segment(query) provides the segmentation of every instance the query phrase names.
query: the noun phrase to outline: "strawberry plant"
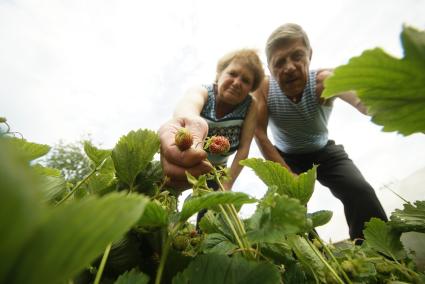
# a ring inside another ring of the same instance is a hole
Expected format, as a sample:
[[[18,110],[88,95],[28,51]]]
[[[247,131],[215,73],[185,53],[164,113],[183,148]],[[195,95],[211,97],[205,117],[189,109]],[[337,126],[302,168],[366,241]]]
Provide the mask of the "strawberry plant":
[[[417,267],[412,259],[413,253],[405,249],[400,239],[404,232],[425,233],[425,202],[421,201],[406,204],[391,215],[389,223],[374,218],[368,222],[364,231],[365,239],[362,245],[345,242],[337,244],[326,243],[315,234],[314,228],[327,223],[332,217],[332,211],[307,212],[309,200],[313,194],[316,177],[316,166],[296,177],[278,164],[260,159],[247,159],[240,163],[252,170],[267,186],[267,191],[261,199],[255,199],[241,192],[225,192],[221,183],[227,178],[227,168],[217,167],[207,174],[196,177],[186,174],[193,189],[192,197],[185,201],[180,212],[177,205],[178,194],[166,186],[167,178],[163,175],[160,163],[154,159],[160,145],[158,135],[149,129],[133,131],[121,137],[113,149],[100,149],[87,142],[83,148],[90,161],[90,173],[71,187],[58,170],[45,167],[37,163],[37,159],[47,154],[51,147],[12,137],[9,126],[7,132],[0,135],[0,243],[2,262],[0,268],[0,283],[214,283],[425,283],[424,267]],[[407,63],[424,54],[423,40],[411,40],[412,30],[404,35],[409,53]],[[199,224],[202,232],[198,233],[188,219],[205,207],[208,211]],[[257,203],[255,212],[246,219],[240,218],[238,211],[246,203]],[[208,185],[212,179],[221,189],[214,192]],[[399,124],[403,132],[418,131]],[[371,104],[378,114],[380,108]]]

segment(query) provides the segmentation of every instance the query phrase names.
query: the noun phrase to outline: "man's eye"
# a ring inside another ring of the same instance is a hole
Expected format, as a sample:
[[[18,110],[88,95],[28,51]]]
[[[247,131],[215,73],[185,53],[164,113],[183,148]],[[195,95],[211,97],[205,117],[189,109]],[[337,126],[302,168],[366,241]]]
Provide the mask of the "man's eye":
[[[294,60],[298,61],[302,59],[304,55],[301,53],[296,53],[295,55],[294,53],[293,60]]]

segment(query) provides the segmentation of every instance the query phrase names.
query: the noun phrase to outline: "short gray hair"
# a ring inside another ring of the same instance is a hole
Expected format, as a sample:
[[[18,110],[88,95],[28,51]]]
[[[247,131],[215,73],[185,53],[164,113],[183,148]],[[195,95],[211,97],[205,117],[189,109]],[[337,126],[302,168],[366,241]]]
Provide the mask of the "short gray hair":
[[[292,40],[297,39],[302,39],[306,47],[311,51],[310,43],[307,35],[300,25],[292,23],[287,23],[280,26],[272,32],[267,41],[266,46],[266,51],[267,61],[269,64],[271,57],[272,53],[274,52],[276,48],[285,43]]]

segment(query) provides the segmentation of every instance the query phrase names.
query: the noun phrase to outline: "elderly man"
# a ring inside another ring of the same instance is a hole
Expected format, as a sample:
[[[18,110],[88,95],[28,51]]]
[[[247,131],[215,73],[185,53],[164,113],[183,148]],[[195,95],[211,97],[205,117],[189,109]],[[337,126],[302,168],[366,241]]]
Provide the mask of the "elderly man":
[[[259,105],[258,116],[258,122],[255,137],[257,143],[265,159],[277,162],[296,174],[304,172],[311,168],[314,164],[318,164],[317,177],[319,182],[330,189],[333,195],[343,203],[351,239],[362,239],[364,223],[375,217],[386,221],[387,217],[373,189],[360,172],[346,153],[342,145],[336,145],[334,141],[328,139],[327,123],[331,112],[334,98],[327,100],[321,97],[324,87],[324,80],[331,75],[331,70],[327,69],[319,70],[310,70],[309,66],[312,55],[312,49],[305,31],[299,25],[290,23],[278,27],[267,40],[266,49],[267,62],[271,77],[264,80],[262,86],[254,93]],[[345,101],[362,113],[366,115],[366,109],[354,92],[346,92],[336,96]],[[266,133],[269,124],[274,139],[275,145],[271,143]]]

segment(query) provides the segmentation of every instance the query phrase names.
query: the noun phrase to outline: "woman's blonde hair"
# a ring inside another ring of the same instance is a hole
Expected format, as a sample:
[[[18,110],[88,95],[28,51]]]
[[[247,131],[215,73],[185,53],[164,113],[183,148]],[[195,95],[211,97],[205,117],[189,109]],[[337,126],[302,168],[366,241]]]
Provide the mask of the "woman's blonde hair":
[[[253,86],[251,91],[255,91],[260,85],[260,84],[264,78],[264,70],[260,59],[256,50],[252,49],[239,49],[226,54],[218,61],[216,71],[216,83],[222,72],[234,61],[236,61],[241,64],[247,68],[253,73],[254,77]]]

